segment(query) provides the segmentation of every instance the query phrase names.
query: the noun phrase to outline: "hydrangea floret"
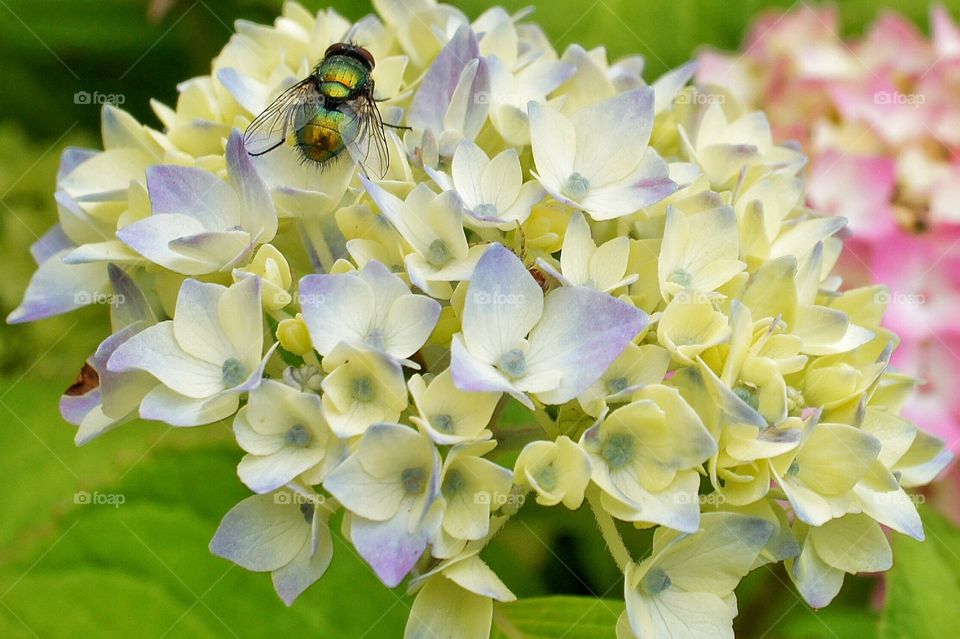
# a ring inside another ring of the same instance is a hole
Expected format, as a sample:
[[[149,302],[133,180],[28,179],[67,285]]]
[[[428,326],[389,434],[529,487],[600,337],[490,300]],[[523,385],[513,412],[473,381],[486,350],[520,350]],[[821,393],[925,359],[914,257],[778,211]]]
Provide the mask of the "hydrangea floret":
[[[255,493],[224,515],[210,551],[252,571],[269,572],[279,596],[289,605],[335,562],[334,539],[341,535],[389,589],[403,585],[414,598],[405,637],[486,639],[497,608],[517,598],[483,559],[501,530],[522,518],[534,499],[560,522],[572,509],[589,508],[623,578],[625,607],[616,636],[731,638],[738,582],[753,568],[781,561],[807,603],[823,607],[837,594],[845,574],[889,568],[890,550],[883,528],[923,539],[921,522],[907,490],[930,482],[950,459],[941,442],[898,414],[916,381],[889,368],[898,336],[880,325],[886,304],[866,288],[844,289],[832,271],[842,250],[841,222],[803,206],[802,153],[775,143],[766,116],[688,85],[695,69],[688,64],[649,84],[636,57],[610,64],[604,48],[555,50],[537,25],[494,7],[472,22],[457,9],[429,0],[373,1],[378,13],[353,24],[330,9],[314,14],[291,1],[272,27],[241,23],[206,75],[182,84],[176,106],[153,104],[162,127],[145,126],[112,105],[103,107],[103,151],[68,150],[58,180],[59,223],[34,248],[39,268],[11,321],[35,321],[110,296],[112,333],[89,360],[101,383],[64,396],[63,411],[83,443],[137,416],[183,427],[233,420],[240,480]],[[347,39],[369,48],[383,121],[410,128],[383,128],[390,162],[382,178],[347,154],[323,168],[300,164],[292,144],[252,158],[240,133],[280,93],[309,72],[330,45]],[[633,528],[647,531],[654,552],[644,559],[621,533]]]
[[[802,5],[786,12],[769,12],[755,20],[740,52],[727,53],[706,49],[699,54],[698,82],[722,86],[724,94],[768,113],[776,136],[798,142],[810,156],[806,200],[813,209],[847,218],[847,247],[837,267],[849,287],[886,286],[873,291],[889,305],[883,324],[902,339],[891,360],[902,372],[922,378],[924,383],[905,403],[903,413],[946,440],[952,452],[960,451],[960,403],[954,390],[960,380],[960,335],[955,318],[960,299],[957,244],[960,239],[960,161],[960,108],[956,99],[960,66],[960,28],[942,3],[931,6],[929,37],[907,18],[891,10],[883,11],[863,34],[845,38],[838,7]]]

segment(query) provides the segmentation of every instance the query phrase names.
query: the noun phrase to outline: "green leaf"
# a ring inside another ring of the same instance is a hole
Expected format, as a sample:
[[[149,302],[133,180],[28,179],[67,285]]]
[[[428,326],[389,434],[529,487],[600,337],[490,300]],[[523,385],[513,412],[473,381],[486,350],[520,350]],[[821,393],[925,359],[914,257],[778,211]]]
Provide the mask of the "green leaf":
[[[490,639],[555,639],[559,637],[566,639],[598,639],[614,637],[617,619],[624,609],[624,601],[579,597],[558,596],[526,599],[506,604],[496,604],[494,611],[494,628]]]
[[[792,615],[787,623],[778,623],[776,636],[782,639],[820,639],[824,637],[855,637],[859,639],[872,639],[878,636],[876,615],[861,607],[853,607],[831,604],[831,606],[819,611],[808,610],[803,614]]]
[[[896,535],[893,540],[894,564],[887,581],[887,599],[881,622],[881,639],[911,639],[915,637],[940,637],[955,636],[960,623],[960,565],[960,530],[941,516],[928,509],[923,513],[926,541],[919,542],[902,535]]]
[[[49,387],[25,380],[0,393],[5,405],[20,421],[10,422],[0,454],[0,467],[8,481],[0,509],[0,637],[75,638],[117,636],[188,638],[294,636],[354,639],[401,636],[410,600],[384,587],[333,525],[335,543],[334,560],[327,574],[288,609],[274,593],[269,574],[250,573],[209,553],[208,544],[223,514],[249,493],[236,477],[236,464],[241,455],[223,424],[195,429],[178,429],[143,423],[130,424],[79,450],[72,445],[73,430],[56,415],[56,392]],[[90,497],[74,500],[78,489]]]

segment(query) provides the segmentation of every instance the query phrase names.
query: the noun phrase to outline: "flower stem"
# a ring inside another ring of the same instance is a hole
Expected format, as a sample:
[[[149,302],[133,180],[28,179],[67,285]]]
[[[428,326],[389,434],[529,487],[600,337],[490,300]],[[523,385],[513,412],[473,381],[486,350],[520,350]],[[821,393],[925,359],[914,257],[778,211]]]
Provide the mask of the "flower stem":
[[[547,413],[543,405],[536,403],[534,411],[534,418],[548,436],[552,439],[556,439],[560,434],[559,427]]]
[[[600,502],[599,491],[595,485],[591,485],[586,492],[586,497],[602,535],[607,545],[609,552],[621,571],[625,572],[628,565],[632,563],[633,559],[622,538],[611,515],[604,510]]]
[[[302,356],[304,363],[312,365],[317,368],[322,370],[322,367],[319,358],[317,358],[316,354],[312,349],[310,352],[306,353]]]

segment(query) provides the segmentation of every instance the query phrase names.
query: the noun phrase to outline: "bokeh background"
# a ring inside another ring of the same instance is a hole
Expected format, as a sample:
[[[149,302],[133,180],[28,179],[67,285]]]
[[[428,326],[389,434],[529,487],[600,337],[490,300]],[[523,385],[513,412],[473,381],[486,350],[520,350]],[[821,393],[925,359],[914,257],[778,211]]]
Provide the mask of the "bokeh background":
[[[73,444],[73,430],[58,415],[57,401],[108,327],[106,308],[96,306],[65,316],[0,331],[0,637],[260,637],[399,638],[410,601],[383,588],[347,546],[339,543],[331,572],[289,610],[273,594],[268,576],[246,572],[208,554],[207,545],[222,514],[247,494],[233,470],[240,456],[226,425],[181,430],[134,422],[78,450]],[[177,82],[208,72],[210,60],[229,39],[235,19],[269,22],[281,11],[278,0],[0,0],[0,278],[0,304],[3,317],[18,304],[34,265],[27,248],[56,220],[52,194],[59,155],[65,146],[98,146],[99,106],[78,96],[109,95],[142,122],[157,126],[149,100],[175,103]],[[957,636],[960,589],[960,533],[928,503],[928,544],[895,539],[896,565],[887,583],[868,576],[848,579],[842,596],[826,611],[812,612],[791,590],[783,573],[757,570],[741,587],[738,636],[796,639],[822,637],[925,637],[942,626],[945,636]],[[501,0],[510,11],[530,6],[559,51],[575,41],[588,48],[605,45],[612,59],[637,52],[647,58],[649,80],[689,59],[701,45],[737,49],[753,16],[765,9],[803,4],[754,0],[581,0],[573,4],[549,0]],[[497,540],[488,560],[518,595],[567,594],[619,597],[622,587],[588,516],[557,528],[535,507]],[[927,29],[928,7],[919,1],[844,0],[838,4],[846,35],[859,33],[881,10],[894,8]],[[355,19],[372,10],[367,0],[303,0],[311,10],[331,5]],[[611,605],[587,610],[583,624],[598,623],[597,637],[611,636]],[[474,18],[491,3],[478,0],[452,0]],[[960,0],[945,3],[956,17]]]

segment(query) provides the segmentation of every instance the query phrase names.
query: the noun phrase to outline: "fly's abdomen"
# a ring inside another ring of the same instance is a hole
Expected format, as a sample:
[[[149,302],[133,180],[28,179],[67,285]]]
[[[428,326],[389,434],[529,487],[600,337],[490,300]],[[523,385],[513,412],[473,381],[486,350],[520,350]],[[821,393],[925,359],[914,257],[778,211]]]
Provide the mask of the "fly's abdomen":
[[[346,117],[343,113],[333,110],[324,110],[304,125],[296,134],[297,146],[303,154],[305,158],[319,163],[323,163],[332,159],[339,155],[345,148],[345,143],[340,131]]]
[[[353,98],[361,90],[365,87],[369,79],[369,73],[355,61],[343,56],[337,56],[323,62],[317,71],[320,83],[320,91],[324,96],[336,100],[345,100]]]

